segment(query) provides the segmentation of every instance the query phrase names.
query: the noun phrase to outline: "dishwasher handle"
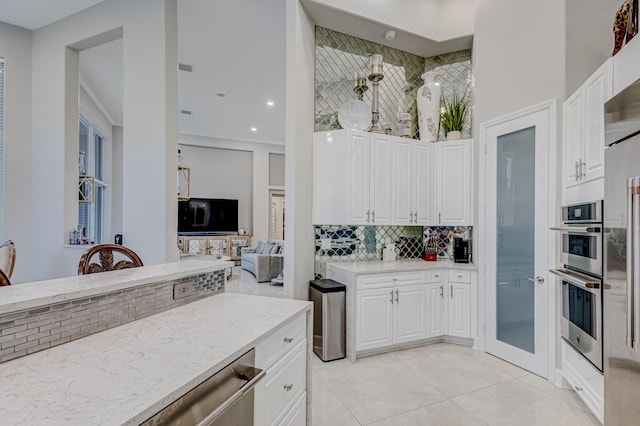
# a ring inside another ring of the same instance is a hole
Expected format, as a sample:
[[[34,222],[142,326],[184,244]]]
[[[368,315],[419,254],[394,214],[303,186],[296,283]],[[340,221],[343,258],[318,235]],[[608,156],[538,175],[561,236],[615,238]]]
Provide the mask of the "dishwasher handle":
[[[208,426],[212,424],[230,407],[242,397],[253,389],[256,385],[266,374],[265,370],[250,367],[249,370],[252,372],[250,380],[237,391],[214,410],[209,413],[206,417],[196,424],[196,426]]]

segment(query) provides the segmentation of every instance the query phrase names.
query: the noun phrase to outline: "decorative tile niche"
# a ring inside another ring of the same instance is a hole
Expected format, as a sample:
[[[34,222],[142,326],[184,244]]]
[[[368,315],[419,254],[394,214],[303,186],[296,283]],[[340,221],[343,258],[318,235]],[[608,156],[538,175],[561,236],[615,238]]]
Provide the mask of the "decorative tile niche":
[[[438,256],[444,258],[452,258],[453,250],[453,236],[459,236],[470,238],[472,227],[430,227],[426,228],[413,226],[340,226],[320,225],[315,227],[315,278],[324,278],[326,270],[326,262],[333,262],[377,261],[382,259],[382,250],[386,246],[387,238],[391,242],[396,244],[396,254],[398,259],[421,258],[423,254],[423,243],[429,236],[436,236],[438,243]],[[330,241],[330,246],[325,245]]]
[[[408,112],[412,114],[412,138],[419,139],[417,123],[416,91],[423,83],[420,76],[426,71],[435,71],[439,73],[444,95],[448,95],[456,90],[461,94],[466,91],[470,94],[471,72],[471,51],[467,50],[426,58],[324,28],[316,27],[315,113],[315,131],[341,129],[337,117],[338,110],[347,100],[358,99],[353,89],[355,81],[354,77],[356,72],[368,73],[370,56],[375,53],[383,54],[384,62],[384,78],[380,84],[380,123],[390,128],[394,135],[398,135],[398,117],[401,112]],[[371,82],[368,82],[369,89],[363,94],[363,101],[370,105],[372,101]],[[470,137],[470,118],[464,132],[465,137]],[[441,140],[445,135],[441,130]]]

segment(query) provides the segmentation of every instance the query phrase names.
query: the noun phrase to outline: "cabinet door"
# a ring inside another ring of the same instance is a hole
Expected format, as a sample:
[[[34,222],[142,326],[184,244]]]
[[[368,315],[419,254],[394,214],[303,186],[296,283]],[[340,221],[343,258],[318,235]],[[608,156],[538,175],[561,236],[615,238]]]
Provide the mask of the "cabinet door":
[[[392,181],[394,195],[392,204],[393,208],[392,223],[395,225],[411,225],[414,223],[413,212],[412,189],[413,184],[412,179],[411,167],[412,163],[412,149],[411,144],[416,142],[415,141],[401,138],[394,143],[393,160],[393,177]]]
[[[583,100],[582,90],[581,88],[563,103],[563,117],[564,129],[563,133],[564,137],[563,145],[564,157],[564,186],[567,188],[579,184],[579,177],[578,168],[582,153],[583,127]]]
[[[427,226],[436,224],[435,217],[436,173],[435,150],[435,144],[429,142],[419,141],[414,141],[412,157],[412,176],[411,180],[413,185],[412,198],[413,196],[413,208],[415,223],[419,225],[425,225]]]
[[[471,322],[470,317],[471,303],[470,284],[449,283],[448,325],[448,335],[467,338],[471,337]]]
[[[581,182],[591,181],[600,178],[604,176],[604,152],[605,148],[604,129],[604,103],[612,96],[612,82],[611,61],[607,61],[584,83],[584,130],[583,165]]]
[[[426,337],[435,337],[445,335],[446,331],[444,326],[445,322],[444,312],[444,296],[445,286],[444,282],[427,283],[427,303],[426,314],[427,320],[426,324],[427,328],[427,333]]]
[[[383,347],[393,344],[392,333],[392,321],[393,299],[395,295],[392,288],[380,288],[382,289],[363,290],[357,292],[356,321],[356,350],[358,351]]]
[[[347,153],[348,157],[347,164],[347,186],[346,203],[347,207],[346,216],[347,224],[369,224],[371,211],[370,206],[370,188],[369,184],[370,174],[370,149],[369,136],[367,133],[355,132],[347,132]]]
[[[393,344],[409,342],[426,338],[426,295],[426,284],[403,286],[395,288],[395,309],[393,321],[394,331]]]
[[[370,169],[370,197],[369,206],[371,211],[370,222],[379,225],[391,224],[392,216],[391,212],[392,196],[392,176],[393,162],[391,161],[393,153],[394,141],[391,136],[374,134],[370,136],[371,140]]]
[[[463,141],[437,143],[437,154],[437,204],[438,216],[437,221],[439,226],[471,226],[471,175],[472,171],[471,156],[471,146],[472,140],[461,140]]]

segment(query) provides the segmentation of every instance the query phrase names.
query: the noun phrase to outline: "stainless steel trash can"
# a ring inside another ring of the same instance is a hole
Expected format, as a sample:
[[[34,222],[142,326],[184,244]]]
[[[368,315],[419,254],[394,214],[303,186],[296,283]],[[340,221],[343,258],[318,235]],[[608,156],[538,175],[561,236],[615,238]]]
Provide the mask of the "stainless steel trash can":
[[[324,361],[329,361],[344,358],[345,356],[346,339],[345,320],[345,304],[346,286],[329,279],[317,279],[310,282],[309,296],[314,305],[313,342],[313,351]]]

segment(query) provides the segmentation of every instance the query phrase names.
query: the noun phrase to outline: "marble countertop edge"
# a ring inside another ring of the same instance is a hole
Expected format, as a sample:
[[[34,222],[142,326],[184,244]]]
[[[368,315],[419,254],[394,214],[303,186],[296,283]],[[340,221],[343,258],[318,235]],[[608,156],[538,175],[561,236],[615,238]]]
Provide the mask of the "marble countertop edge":
[[[11,313],[98,295],[108,293],[120,291],[153,283],[173,280],[192,275],[217,271],[234,266],[233,262],[227,261],[190,259],[177,262],[93,274],[58,278],[49,280],[18,284],[0,289],[0,315]]]

